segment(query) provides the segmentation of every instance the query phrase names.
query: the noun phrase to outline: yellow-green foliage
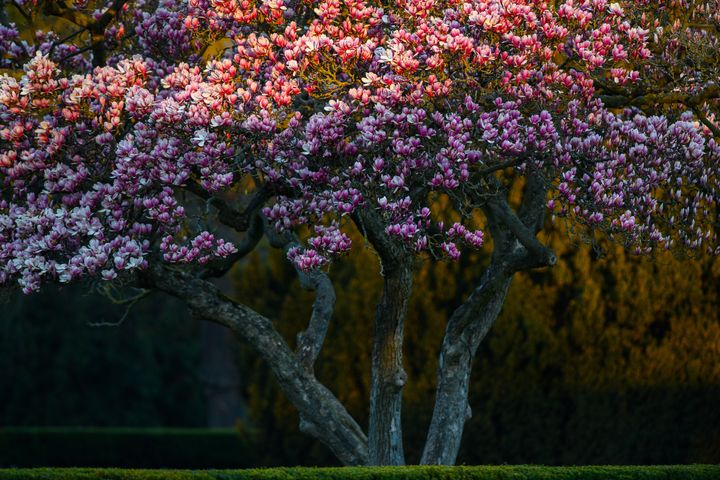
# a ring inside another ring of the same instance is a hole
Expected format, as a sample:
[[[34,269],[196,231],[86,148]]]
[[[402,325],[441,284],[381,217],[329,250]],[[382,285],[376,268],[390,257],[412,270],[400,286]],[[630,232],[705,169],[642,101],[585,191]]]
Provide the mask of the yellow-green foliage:
[[[561,261],[553,269],[516,275],[501,316],[480,348],[473,372],[470,400],[474,415],[467,427],[460,460],[473,463],[717,462],[720,458],[720,436],[707,426],[720,419],[709,406],[720,400],[720,318],[717,312],[720,262],[711,258],[684,260],[661,254],[656,258],[637,258],[616,245],[606,245],[602,256],[586,245],[573,245],[560,224],[542,236],[557,252]],[[406,326],[405,368],[410,376],[404,392],[404,424],[409,460],[416,461],[424,439],[432,406],[436,377],[436,362],[446,319],[479,280],[488,252],[470,253],[458,262],[428,262],[419,265]],[[354,255],[332,266],[331,274],[337,290],[337,307],[317,369],[318,375],[345,404],[362,425],[366,421],[369,386],[372,321],[381,286],[378,259],[356,234]],[[239,297],[269,316],[291,344],[296,333],[304,329],[312,307],[313,293],[302,291],[291,267],[278,251],[268,250],[256,254],[235,274]],[[251,414],[270,444],[298,450],[319,462],[330,461],[328,456],[313,457],[323,449],[297,435],[297,417],[291,405],[278,392],[270,374],[252,354],[246,360]]]

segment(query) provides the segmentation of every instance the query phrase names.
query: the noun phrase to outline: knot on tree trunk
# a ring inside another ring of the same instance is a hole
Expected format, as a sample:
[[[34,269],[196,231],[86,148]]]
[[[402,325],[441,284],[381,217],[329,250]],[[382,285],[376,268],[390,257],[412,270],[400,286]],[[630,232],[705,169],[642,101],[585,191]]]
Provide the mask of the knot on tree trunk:
[[[299,427],[300,431],[307,434],[318,438],[320,434],[320,432],[316,424],[303,415],[300,416]]]
[[[407,374],[403,368],[399,368],[399,369],[395,371],[394,375],[392,375],[387,383],[391,386],[401,390],[406,383],[408,378]]]

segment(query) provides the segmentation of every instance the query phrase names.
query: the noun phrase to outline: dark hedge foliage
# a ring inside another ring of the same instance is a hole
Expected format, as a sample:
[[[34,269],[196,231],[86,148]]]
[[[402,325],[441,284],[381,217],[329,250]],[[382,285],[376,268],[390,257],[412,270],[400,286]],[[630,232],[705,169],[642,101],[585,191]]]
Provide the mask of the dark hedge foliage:
[[[130,310],[93,291],[90,285],[77,284],[66,288],[49,288],[35,296],[14,295],[9,304],[0,303],[0,426],[204,427],[206,405],[198,370],[201,363],[199,322],[193,321],[182,304],[162,294],[155,294],[139,302]],[[115,293],[124,296],[137,295],[137,291]]]
[[[255,441],[247,434],[231,429],[174,429],[94,428],[0,428],[0,467],[76,467],[175,468],[244,468],[256,465]]]

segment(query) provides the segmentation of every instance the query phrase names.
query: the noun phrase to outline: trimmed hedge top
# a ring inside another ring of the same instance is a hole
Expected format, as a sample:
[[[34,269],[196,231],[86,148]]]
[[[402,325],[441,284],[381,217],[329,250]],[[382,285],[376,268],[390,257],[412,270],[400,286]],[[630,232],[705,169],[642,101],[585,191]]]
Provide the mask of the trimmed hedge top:
[[[594,466],[572,467],[515,466],[443,467],[363,467],[341,468],[287,468],[232,470],[154,470],[62,468],[50,469],[0,469],[0,480],[231,480],[715,480],[720,479],[720,465],[692,465],[688,466]]]

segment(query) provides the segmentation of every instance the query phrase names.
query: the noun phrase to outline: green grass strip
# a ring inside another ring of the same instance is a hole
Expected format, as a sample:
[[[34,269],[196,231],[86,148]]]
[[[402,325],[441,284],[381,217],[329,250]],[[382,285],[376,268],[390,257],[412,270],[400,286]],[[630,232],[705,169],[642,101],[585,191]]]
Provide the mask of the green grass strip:
[[[681,466],[593,466],[571,467],[519,466],[435,467],[416,466],[406,467],[297,468],[283,468],[232,470],[156,470],[68,468],[0,469],[0,480],[285,480],[720,480],[720,465],[685,465]]]

